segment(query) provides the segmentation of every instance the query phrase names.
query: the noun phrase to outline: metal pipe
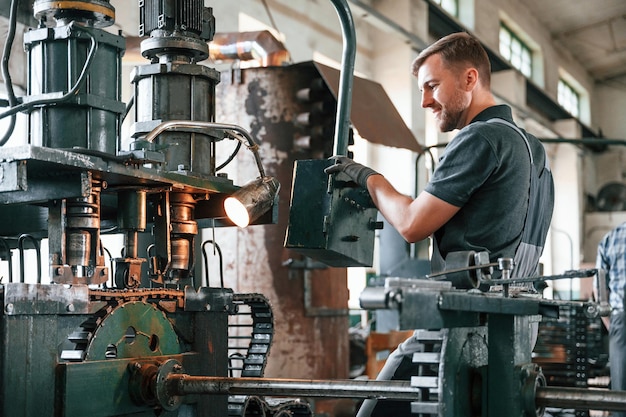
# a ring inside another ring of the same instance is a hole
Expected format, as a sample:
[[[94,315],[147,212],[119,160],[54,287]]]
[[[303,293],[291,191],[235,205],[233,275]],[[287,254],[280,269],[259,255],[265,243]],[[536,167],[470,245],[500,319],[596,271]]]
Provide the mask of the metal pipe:
[[[155,140],[158,135],[165,131],[177,131],[205,133],[209,130],[214,129],[229,132],[236,140],[241,140],[240,135],[244,137],[248,142],[248,149],[253,152],[258,169],[261,177],[265,177],[265,173],[258,151],[258,145],[247,131],[240,126],[232,124],[184,120],[172,120],[161,123],[157,126],[145,136],[144,140],[151,143]]]
[[[535,398],[535,402],[537,406],[545,406],[565,408],[586,409],[614,411],[624,411],[626,408],[626,391],[594,390],[577,388],[549,387],[537,387]]]
[[[371,22],[375,26],[387,32],[395,32],[405,40],[415,51],[419,52],[427,47],[429,45],[417,35],[407,30],[393,20],[384,15],[370,5],[360,0],[348,0],[356,8],[355,13],[357,14],[361,14],[361,18]]]
[[[178,396],[198,394],[261,395],[303,397],[319,397],[342,398],[365,399],[369,398],[403,400],[417,400],[420,392],[418,387],[411,387],[410,381],[343,380],[294,380],[263,378],[239,378],[192,376],[184,374],[169,374],[164,381],[169,395]]]
[[[272,35],[270,31],[265,31],[222,33],[216,33],[213,39],[209,44],[210,58],[214,60],[259,60],[262,67],[273,66],[281,66],[291,63],[291,57],[282,42]]]
[[[419,398],[420,388],[411,386],[409,381],[355,380],[296,380],[261,378],[239,378],[198,376],[170,373],[162,381],[157,383],[157,390],[164,388],[168,396],[173,397],[198,394],[211,395],[248,395],[298,397],[314,397],[368,399],[416,400]],[[556,387],[536,387],[535,402],[537,407],[554,407],[616,411],[623,411],[626,403],[626,391],[594,390],[578,388]]]
[[[351,12],[346,0],[331,0],[336,10],[340,20],[343,37],[343,48],[341,68],[337,101],[337,108],[334,143],[334,155],[347,155],[350,121],[350,111],[352,98],[353,75],[356,50],[356,39],[354,23]]]
[[[545,143],[564,143],[576,145],[619,145],[626,146],[626,140],[620,139],[613,139],[595,138],[579,138],[575,139],[559,138],[539,138],[540,142]]]

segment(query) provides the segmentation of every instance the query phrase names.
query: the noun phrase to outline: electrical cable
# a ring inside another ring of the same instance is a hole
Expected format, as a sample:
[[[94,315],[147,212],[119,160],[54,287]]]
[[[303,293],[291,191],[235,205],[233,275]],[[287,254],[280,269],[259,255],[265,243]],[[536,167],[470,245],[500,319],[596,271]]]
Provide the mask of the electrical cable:
[[[114,288],[115,283],[114,282],[114,273],[113,275],[114,267],[114,260],[110,251],[102,244],[102,240],[100,240],[100,244],[101,252],[104,253],[105,251],[109,258],[110,268],[110,273],[109,275],[111,279],[111,288]],[[104,285],[106,289],[106,281]]]
[[[242,143],[239,139],[237,142],[236,148],[226,160],[226,161],[217,167],[215,171],[217,172],[224,168],[225,167],[235,158],[239,151],[242,145]]]
[[[21,234],[18,239],[18,247],[20,258],[20,283],[25,283],[25,266],[24,249],[25,251],[24,242],[28,238],[32,243],[36,251],[37,265],[37,284],[41,284],[42,270],[42,265],[40,247],[39,242],[36,238],[31,235],[27,234]]]
[[[263,5],[270,20],[271,24],[273,28],[276,32],[281,33],[278,28],[266,0],[262,0]]]
[[[31,109],[35,107],[50,104],[57,104],[68,100],[79,92],[78,91],[86,81],[88,71],[90,68],[98,48],[98,44],[94,35],[86,29],[72,23],[70,26],[76,30],[82,31],[90,37],[91,43],[89,52],[87,58],[76,83],[74,85],[67,93],[60,97],[48,98],[41,99],[15,105],[0,114],[0,119],[11,116],[23,111]]]
[[[11,5],[9,19],[9,27],[3,51],[2,60],[2,73],[10,107],[13,107],[17,105],[17,99],[14,92],[12,81],[9,70],[9,61],[12,47],[15,36],[17,21],[16,17],[17,13],[18,0],[12,0]],[[16,115],[12,114],[10,119],[9,126],[7,130],[0,140],[0,146],[4,146],[13,133],[16,123]]]
[[[208,264],[208,257],[205,248],[206,244],[211,243],[217,251],[219,258],[220,280],[221,289],[225,288],[224,284],[223,265],[223,258],[221,249],[215,241],[211,240],[206,240],[208,241],[203,242],[201,246],[202,250],[202,254],[204,259],[204,264],[206,276],[207,277],[206,281],[207,287],[210,287],[209,273]]]

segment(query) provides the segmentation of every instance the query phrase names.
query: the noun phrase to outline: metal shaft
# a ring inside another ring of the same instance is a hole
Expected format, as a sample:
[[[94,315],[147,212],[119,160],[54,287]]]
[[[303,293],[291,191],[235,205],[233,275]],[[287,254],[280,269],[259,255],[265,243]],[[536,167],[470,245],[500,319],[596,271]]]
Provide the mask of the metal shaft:
[[[411,386],[409,381],[347,380],[296,380],[264,378],[241,378],[194,376],[183,374],[169,374],[163,382],[169,396],[180,396],[196,394],[215,395],[223,394],[298,397],[318,397],[364,399],[418,400],[419,388]],[[626,391],[592,390],[588,389],[544,386],[536,388],[535,403],[538,407],[554,407],[616,411],[626,410]]]
[[[410,381],[341,380],[337,381],[311,380],[294,380],[263,378],[238,378],[216,377],[193,376],[182,374],[169,374],[165,381],[170,395],[210,394],[248,395],[264,395],[294,397],[320,397],[366,399],[370,398],[404,400],[417,400],[419,393],[419,388],[410,386]]]
[[[585,409],[615,411],[622,411],[626,410],[626,391],[595,390],[576,388],[552,387],[538,387],[535,396],[535,401],[537,406],[545,406],[565,408]]]

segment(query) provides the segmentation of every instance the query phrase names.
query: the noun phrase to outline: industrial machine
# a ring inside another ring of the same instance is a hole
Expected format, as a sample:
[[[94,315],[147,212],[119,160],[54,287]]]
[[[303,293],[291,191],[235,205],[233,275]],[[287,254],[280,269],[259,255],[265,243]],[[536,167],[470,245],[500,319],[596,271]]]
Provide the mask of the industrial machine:
[[[265,171],[254,136],[240,126],[216,120],[215,90],[221,74],[199,63],[209,55],[207,43],[215,35],[215,19],[202,0],[147,0],[139,2],[141,53],[149,63],[137,67],[133,74],[133,101],[122,103],[120,68],[126,39],[103,30],[115,20],[115,9],[105,0],[33,1],[33,12],[40,26],[27,33],[24,43],[28,56],[28,89],[26,97],[15,97],[3,58],[8,100],[0,116],[10,124],[0,143],[0,259],[9,263],[8,276],[0,280],[0,415],[21,417],[144,416],[203,416],[312,415],[307,402],[296,400],[270,401],[264,397],[332,397],[362,399],[397,399],[411,402],[416,415],[541,416],[543,405],[579,404],[614,410],[624,405],[626,394],[545,387],[540,368],[531,365],[528,322],[554,309],[551,302],[531,297],[510,297],[467,289],[467,278],[456,279],[397,282],[366,296],[364,307],[399,309],[403,328],[426,329],[415,336],[432,352],[417,359],[424,371],[409,381],[305,380],[274,379],[262,377],[274,335],[273,311],[263,294],[235,292],[222,284],[213,286],[201,275],[196,250],[199,229],[208,227],[275,223],[279,182]],[[297,164],[287,246],[335,266],[367,265],[372,255],[375,211],[365,192],[340,179],[319,174],[329,162],[321,159]],[[334,0],[346,41],[338,98],[333,154],[344,154],[347,150],[355,35],[347,2]],[[257,177],[240,187],[221,172],[239,150],[243,144]],[[8,147],[17,113],[28,115],[28,141]],[[303,192],[323,193],[309,224],[296,221],[312,196]],[[119,257],[109,255],[102,239],[110,233],[123,236],[123,249]],[[135,115],[129,147],[122,146],[121,123],[132,109]],[[487,265],[479,255],[474,265],[461,265],[465,271],[482,271],[479,280],[485,285]],[[48,240],[48,283],[42,273],[41,240]],[[238,144],[224,162],[219,157],[218,148],[232,141]],[[12,252],[20,252],[19,277],[13,275]],[[36,271],[26,259],[34,250]],[[313,235],[301,230],[311,225]],[[231,327],[228,319],[241,318]],[[12,16],[18,1],[11,1]]]
[[[244,413],[245,402],[229,402],[227,396],[170,398],[162,404],[149,384],[163,365],[197,375],[227,376],[235,367],[243,377],[261,376],[273,334],[272,312],[265,297],[257,294],[236,294],[222,284],[211,287],[204,283],[195,254],[197,231],[211,222],[242,225],[273,222],[279,182],[264,171],[254,139],[242,127],[215,122],[215,89],[220,75],[216,70],[196,64],[208,57],[208,43],[215,33],[215,18],[202,1],[147,1],[140,4],[141,51],[148,63],[134,68],[134,105],[121,102],[121,62],[126,39],[103,30],[115,20],[115,10],[106,0],[54,2],[36,0],[32,10],[40,26],[28,32],[23,42],[28,55],[28,89],[26,97],[15,97],[4,61],[9,99],[0,116],[12,122],[1,143],[7,144],[18,112],[28,114],[28,142],[0,148],[0,183],[2,252],[0,258],[9,262],[8,276],[1,281],[0,416],[77,416],[152,415],[178,409],[173,415],[221,416]],[[229,162],[218,161],[216,148],[233,140],[245,149],[259,176],[242,188],[219,172]],[[240,332],[248,331],[244,354],[234,366],[229,354],[228,319],[240,313],[249,318]],[[102,242],[104,234],[123,235],[123,249],[119,257],[110,256]],[[121,123],[132,108],[135,114],[130,147],[122,149]],[[47,237],[49,282],[42,282],[40,244]],[[20,250],[20,276],[13,277],[12,251]],[[35,249],[38,271],[24,259]],[[237,217],[228,218],[227,210],[235,210]],[[12,18],[19,2],[12,1]]]

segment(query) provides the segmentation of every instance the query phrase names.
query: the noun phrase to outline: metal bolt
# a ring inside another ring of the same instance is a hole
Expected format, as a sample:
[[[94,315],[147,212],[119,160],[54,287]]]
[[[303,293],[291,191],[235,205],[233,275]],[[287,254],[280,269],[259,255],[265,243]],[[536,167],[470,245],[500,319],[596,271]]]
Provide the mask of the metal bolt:
[[[71,303],[66,306],[66,311],[70,312],[74,312],[75,310],[75,306]]]
[[[207,304],[206,307],[205,307],[207,311],[210,311],[211,309],[211,305],[209,304]]]
[[[55,269],[55,270],[56,275],[60,275],[59,276],[63,275],[63,268],[61,267],[59,267]]]
[[[140,363],[136,362],[133,366],[136,371],[137,369],[137,371],[141,369],[142,365]]]
[[[14,310],[14,305],[12,303],[8,303],[5,307],[5,309],[6,313],[11,314]]]

